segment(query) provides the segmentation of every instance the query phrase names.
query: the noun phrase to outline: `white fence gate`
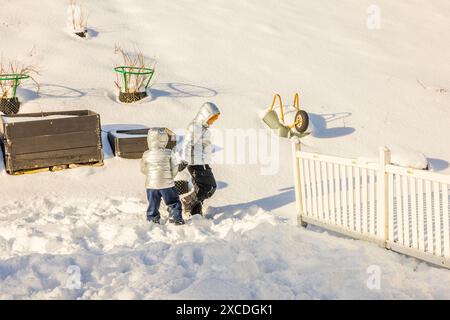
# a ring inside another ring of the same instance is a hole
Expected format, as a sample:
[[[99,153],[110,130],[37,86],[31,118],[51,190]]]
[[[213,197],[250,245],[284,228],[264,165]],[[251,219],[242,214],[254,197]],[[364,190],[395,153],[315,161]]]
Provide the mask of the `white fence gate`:
[[[401,167],[390,164],[390,152],[386,149],[381,149],[378,163],[361,162],[357,160],[316,154],[301,151],[299,143],[293,143],[294,174],[298,220],[303,225],[307,223],[315,225],[356,238],[375,242],[385,247],[450,269],[450,210],[449,203],[450,175],[439,174],[431,172]]]

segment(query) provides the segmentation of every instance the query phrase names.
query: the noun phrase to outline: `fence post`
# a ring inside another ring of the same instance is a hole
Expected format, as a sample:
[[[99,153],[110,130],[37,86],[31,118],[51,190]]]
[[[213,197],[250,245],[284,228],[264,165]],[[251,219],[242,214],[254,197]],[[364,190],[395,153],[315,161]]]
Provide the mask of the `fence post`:
[[[386,247],[388,239],[389,233],[389,201],[392,201],[389,198],[389,190],[388,175],[386,171],[386,165],[390,164],[391,158],[391,154],[389,149],[385,147],[381,147],[379,153],[379,167],[377,175],[378,197],[378,223],[377,230],[379,230],[379,236],[384,240],[384,244]]]
[[[292,142],[292,150],[293,164],[294,174],[295,196],[296,204],[297,222],[298,226],[306,227],[308,225],[302,221],[303,209],[301,193],[301,185],[302,187],[300,172],[300,166],[298,157],[297,152],[301,150],[300,141],[296,141],[295,138]]]

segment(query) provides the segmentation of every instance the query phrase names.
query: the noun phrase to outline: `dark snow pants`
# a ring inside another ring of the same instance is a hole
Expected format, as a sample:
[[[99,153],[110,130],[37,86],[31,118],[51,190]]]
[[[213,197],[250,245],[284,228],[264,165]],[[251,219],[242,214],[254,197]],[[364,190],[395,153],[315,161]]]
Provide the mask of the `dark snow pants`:
[[[160,214],[159,210],[162,197],[167,207],[169,213],[169,217],[177,221],[182,220],[182,206],[177,192],[174,186],[173,188],[159,189],[147,189],[147,196],[149,204],[147,211],[147,219],[151,220],[160,218]]]
[[[217,184],[211,169],[209,165],[188,165],[188,170],[192,177],[192,181],[194,188],[193,192],[186,196],[185,203],[188,203],[188,211],[190,211],[192,215],[198,214],[202,214],[202,205],[204,200],[210,198],[215,192],[217,188]]]

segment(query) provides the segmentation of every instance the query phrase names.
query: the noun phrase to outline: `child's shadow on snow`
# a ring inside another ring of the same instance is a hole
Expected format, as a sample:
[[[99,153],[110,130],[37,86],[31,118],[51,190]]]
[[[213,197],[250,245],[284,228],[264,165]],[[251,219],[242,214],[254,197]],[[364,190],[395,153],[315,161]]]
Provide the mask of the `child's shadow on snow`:
[[[244,215],[247,210],[255,208],[260,208],[266,211],[271,211],[275,210],[295,201],[295,194],[293,186],[288,188],[280,189],[278,194],[248,202],[229,205],[217,207],[210,207],[207,214],[205,214],[205,217],[212,218],[218,214],[227,213],[217,219],[220,221],[229,218],[229,215],[235,215],[236,212],[242,212]]]

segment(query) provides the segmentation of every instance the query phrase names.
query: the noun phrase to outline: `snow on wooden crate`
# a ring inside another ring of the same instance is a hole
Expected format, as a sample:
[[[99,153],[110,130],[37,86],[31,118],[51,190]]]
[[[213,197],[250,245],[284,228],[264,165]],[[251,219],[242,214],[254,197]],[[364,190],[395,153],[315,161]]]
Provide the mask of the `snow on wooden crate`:
[[[99,114],[89,110],[77,110],[75,111],[48,112],[1,116],[0,139],[5,161],[6,171],[11,174],[29,170],[74,164],[103,163],[103,156],[101,138],[101,127]]]

